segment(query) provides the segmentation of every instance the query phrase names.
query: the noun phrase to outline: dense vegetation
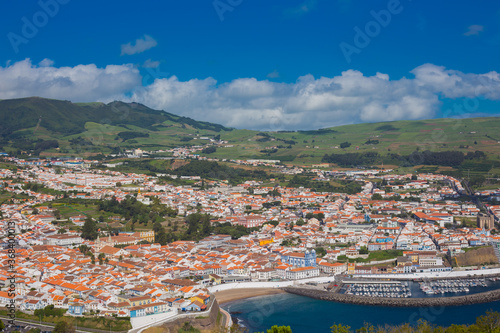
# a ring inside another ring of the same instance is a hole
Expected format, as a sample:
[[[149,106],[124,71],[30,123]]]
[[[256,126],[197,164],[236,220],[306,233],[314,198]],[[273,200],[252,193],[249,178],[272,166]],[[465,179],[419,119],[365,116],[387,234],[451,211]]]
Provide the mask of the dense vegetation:
[[[291,187],[302,187],[309,188],[314,191],[321,192],[328,192],[343,193],[352,194],[359,193],[362,189],[361,185],[357,181],[343,180],[336,180],[336,182],[341,184],[341,186],[335,186],[325,181],[315,181],[310,179],[310,177],[296,175],[289,181],[288,186]]]
[[[24,190],[30,190],[34,192],[40,193],[53,195],[57,195],[64,194],[64,192],[48,188],[42,184],[31,182],[29,182],[22,186]]]
[[[149,137],[149,134],[147,133],[132,131],[128,131],[124,132],[120,132],[116,135],[124,141],[131,139],[142,137]]]
[[[268,174],[262,170],[249,170],[230,166],[216,162],[199,160],[187,160],[189,163],[172,170],[171,160],[139,159],[141,160],[128,160],[125,165],[118,166],[114,169],[123,172],[132,172],[150,174],[155,175],[159,173],[183,176],[199,176],[205,179],[227,180],[232,184],[238,184],[247,180],[253,179],[264,180],[272,178],[282,178],[282,175]],[[161,180],[178,185],[185,185],[181,179],[173,179],[162,175]]]
[[[232,184],[237,184],[249,179],[254,179],[265,180],[276,176],[268,175],[264,170],[248,170],[240,168],[235,168],[215,162],[199,160],[193,160],[188,164],[180,167],[170,172],[174,174],[188,176],[199,176],[203,178],[210,179],[227,180]]]
[[[344,167],[363,166],[369,166],[386,162],[390,162],[404,166],[425,165],[433,165],[458,167],[466,163],[470,165],[485,165],[480,162],[486,160],[486,154],[481,151],[469,152],[465,154],[459,151],[448,151],[434,152],[427,150],[422,152],[417,150],[408,155],[401,155],[392,153],[385,156],[375,152],[354,153],[336,154],[325,154],[321,162],[334,163]],[[488,171],[491,166],[491,161],[484,166],[489,169],[480,171]],[[471,164],[472,161],[476,161],[476,163]],[[368,142],[373,143],[373,141],[366,141]]]
[[[38,317],[47,317],[51,316],[56,317],[62,317],[66,311],[66,310],[59,308],[55,308],[54,305],[49,305],[42,309],[38,309],[34,311],[34,315]]]
[[[114,197],[110,200],[104,200],[98,201],[98,208],[103,211],[121,215],[134,223],[137,222],[140,224],[146,224],[150,221],[156,222],[157,221],[163,221],[165,216],[177,216],[177,210],[161,204],[157,198],[152,198],[152,205],[146,205],[139,201],[138,201],[136,197],[128,195],[123,201],[119,201]]]
[[[215,153],[216,151],[216,147],[212,146],[210,147],[209,147],[202,149],[202,153],[207,154]]]
[[[344,167],[357,166],[363,165],[367,166],[376,164],[380,158],[380,154],[373,152],[368,152],[364,153],[353,153],[337,154],[333,153],[329,155],[326,153],[322,159],[322,162],[330,163],[334,163]]]
[[[186,223],[188,227],[186,233],[182,237],[183,239],[188,240],[199,240],[208,236],[212,234],[224,234],[231,235],[232,239],[236,239],[248,234],[260,228],[246,228],[243,226],[238,225],[234,226],[229,223],[217,223],[212,224],[210,220],[210,216],[206,214],[197,213],[186,216]]]
[[[229,223],[212,222],[212,218],[207,214],[197,213],[188,215],[185,219],[185,223],[188,229],[183,232],[166,232],[161,223],[157,222],[153,225],[153,229],[155,232],[155,242],[159,243],[163,245],[179,240],[192,240],[197,241],[214,234],[221,234],[230,235],[232,239],[237,239],[259,229],[260,228],[245,228],[244,226],[236,225],[234,226]]]
[[[98,228],[96,221],[94,220],[89,216],[88,215],[82,228],[81,238],[88,240],[93,240],[97,239],[98,235],[99,235]]]

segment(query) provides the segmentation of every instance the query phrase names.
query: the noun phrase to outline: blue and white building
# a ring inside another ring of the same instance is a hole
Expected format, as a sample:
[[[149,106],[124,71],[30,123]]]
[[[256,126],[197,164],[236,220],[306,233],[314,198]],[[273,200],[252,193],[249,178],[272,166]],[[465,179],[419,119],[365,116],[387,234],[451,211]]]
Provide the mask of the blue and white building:
[[[317,266],[316,261],[316,253],[314,249],[310,251],[306,251],[305,253],[286,253],[281,255],[281,258],[282,262],[291,265],[295,267],[315,267]]]

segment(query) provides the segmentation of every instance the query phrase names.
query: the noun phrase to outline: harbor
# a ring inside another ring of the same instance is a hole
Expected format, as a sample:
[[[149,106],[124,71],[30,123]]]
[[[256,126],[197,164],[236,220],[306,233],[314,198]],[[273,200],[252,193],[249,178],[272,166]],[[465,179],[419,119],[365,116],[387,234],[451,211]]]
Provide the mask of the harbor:
[[[421,282],[420,287],[421,291],[428,295],[435,295],[451,293],[470,293],[471,288],[478,287],[488,287],[487,279],[469,279],[465,280],[441,280],[426,282]]]
[[[400,282],[380,283],[381,281],[379,283],[365,282],[362,283],[360,282],[347,285],[344,293],[348,295],[375,297],[407,298],[412,296],[410,288],[409,282]]]
[[[450,279],[436,280],[410,281],[394,281],[360,280],[346,280],[338,287],[338,293],[346,295],[365,297],[392,298],[430,298],[439,297],[462,296],[491,291],[500,289],[500,279],[495,277],[491,278]]]

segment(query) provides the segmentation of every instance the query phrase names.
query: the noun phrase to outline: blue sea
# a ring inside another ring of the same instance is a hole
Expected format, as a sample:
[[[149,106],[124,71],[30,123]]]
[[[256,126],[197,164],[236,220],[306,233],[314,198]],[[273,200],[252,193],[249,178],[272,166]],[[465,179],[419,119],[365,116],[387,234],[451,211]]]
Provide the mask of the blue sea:
[[[424,320],[435,325],[446,326],[453,324],[471,324],[475,322],[477,317],[485,314],[487,310],[500,311],[500,301],[488,303],[453,307],[425,307],[407,308],[367,306],[337,303],[328,301],[323,301],[291,294],[277,294],[279,295],[260,296],[225,304],[221,307],[231,312],[238,322],[248,328],[250,332],[261,332],[275,325],[282,325],[291,326],[293,333],[330,332],[330,326],[339,323],[350,326],[353,330],[362,327],[366,321],[374,325],[396,325],[406,323],[415,324],[420,320]]]

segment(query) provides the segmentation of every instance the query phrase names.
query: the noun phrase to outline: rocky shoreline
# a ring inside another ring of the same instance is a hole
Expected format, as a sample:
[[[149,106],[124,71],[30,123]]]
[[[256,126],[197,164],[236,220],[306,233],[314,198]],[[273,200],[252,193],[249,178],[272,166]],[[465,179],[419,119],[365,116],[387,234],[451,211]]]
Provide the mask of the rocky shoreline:
[[[398,307],[427,307],[458,306],[492,302],[500,300],[500,290],[496,290],[469,295],[433,298],[380,298],[351,295],[347,295],[329,291],[309,288],[287,287],[282,289],[289,293],[313,298],[323,300],[352,304],[377,306]]]

